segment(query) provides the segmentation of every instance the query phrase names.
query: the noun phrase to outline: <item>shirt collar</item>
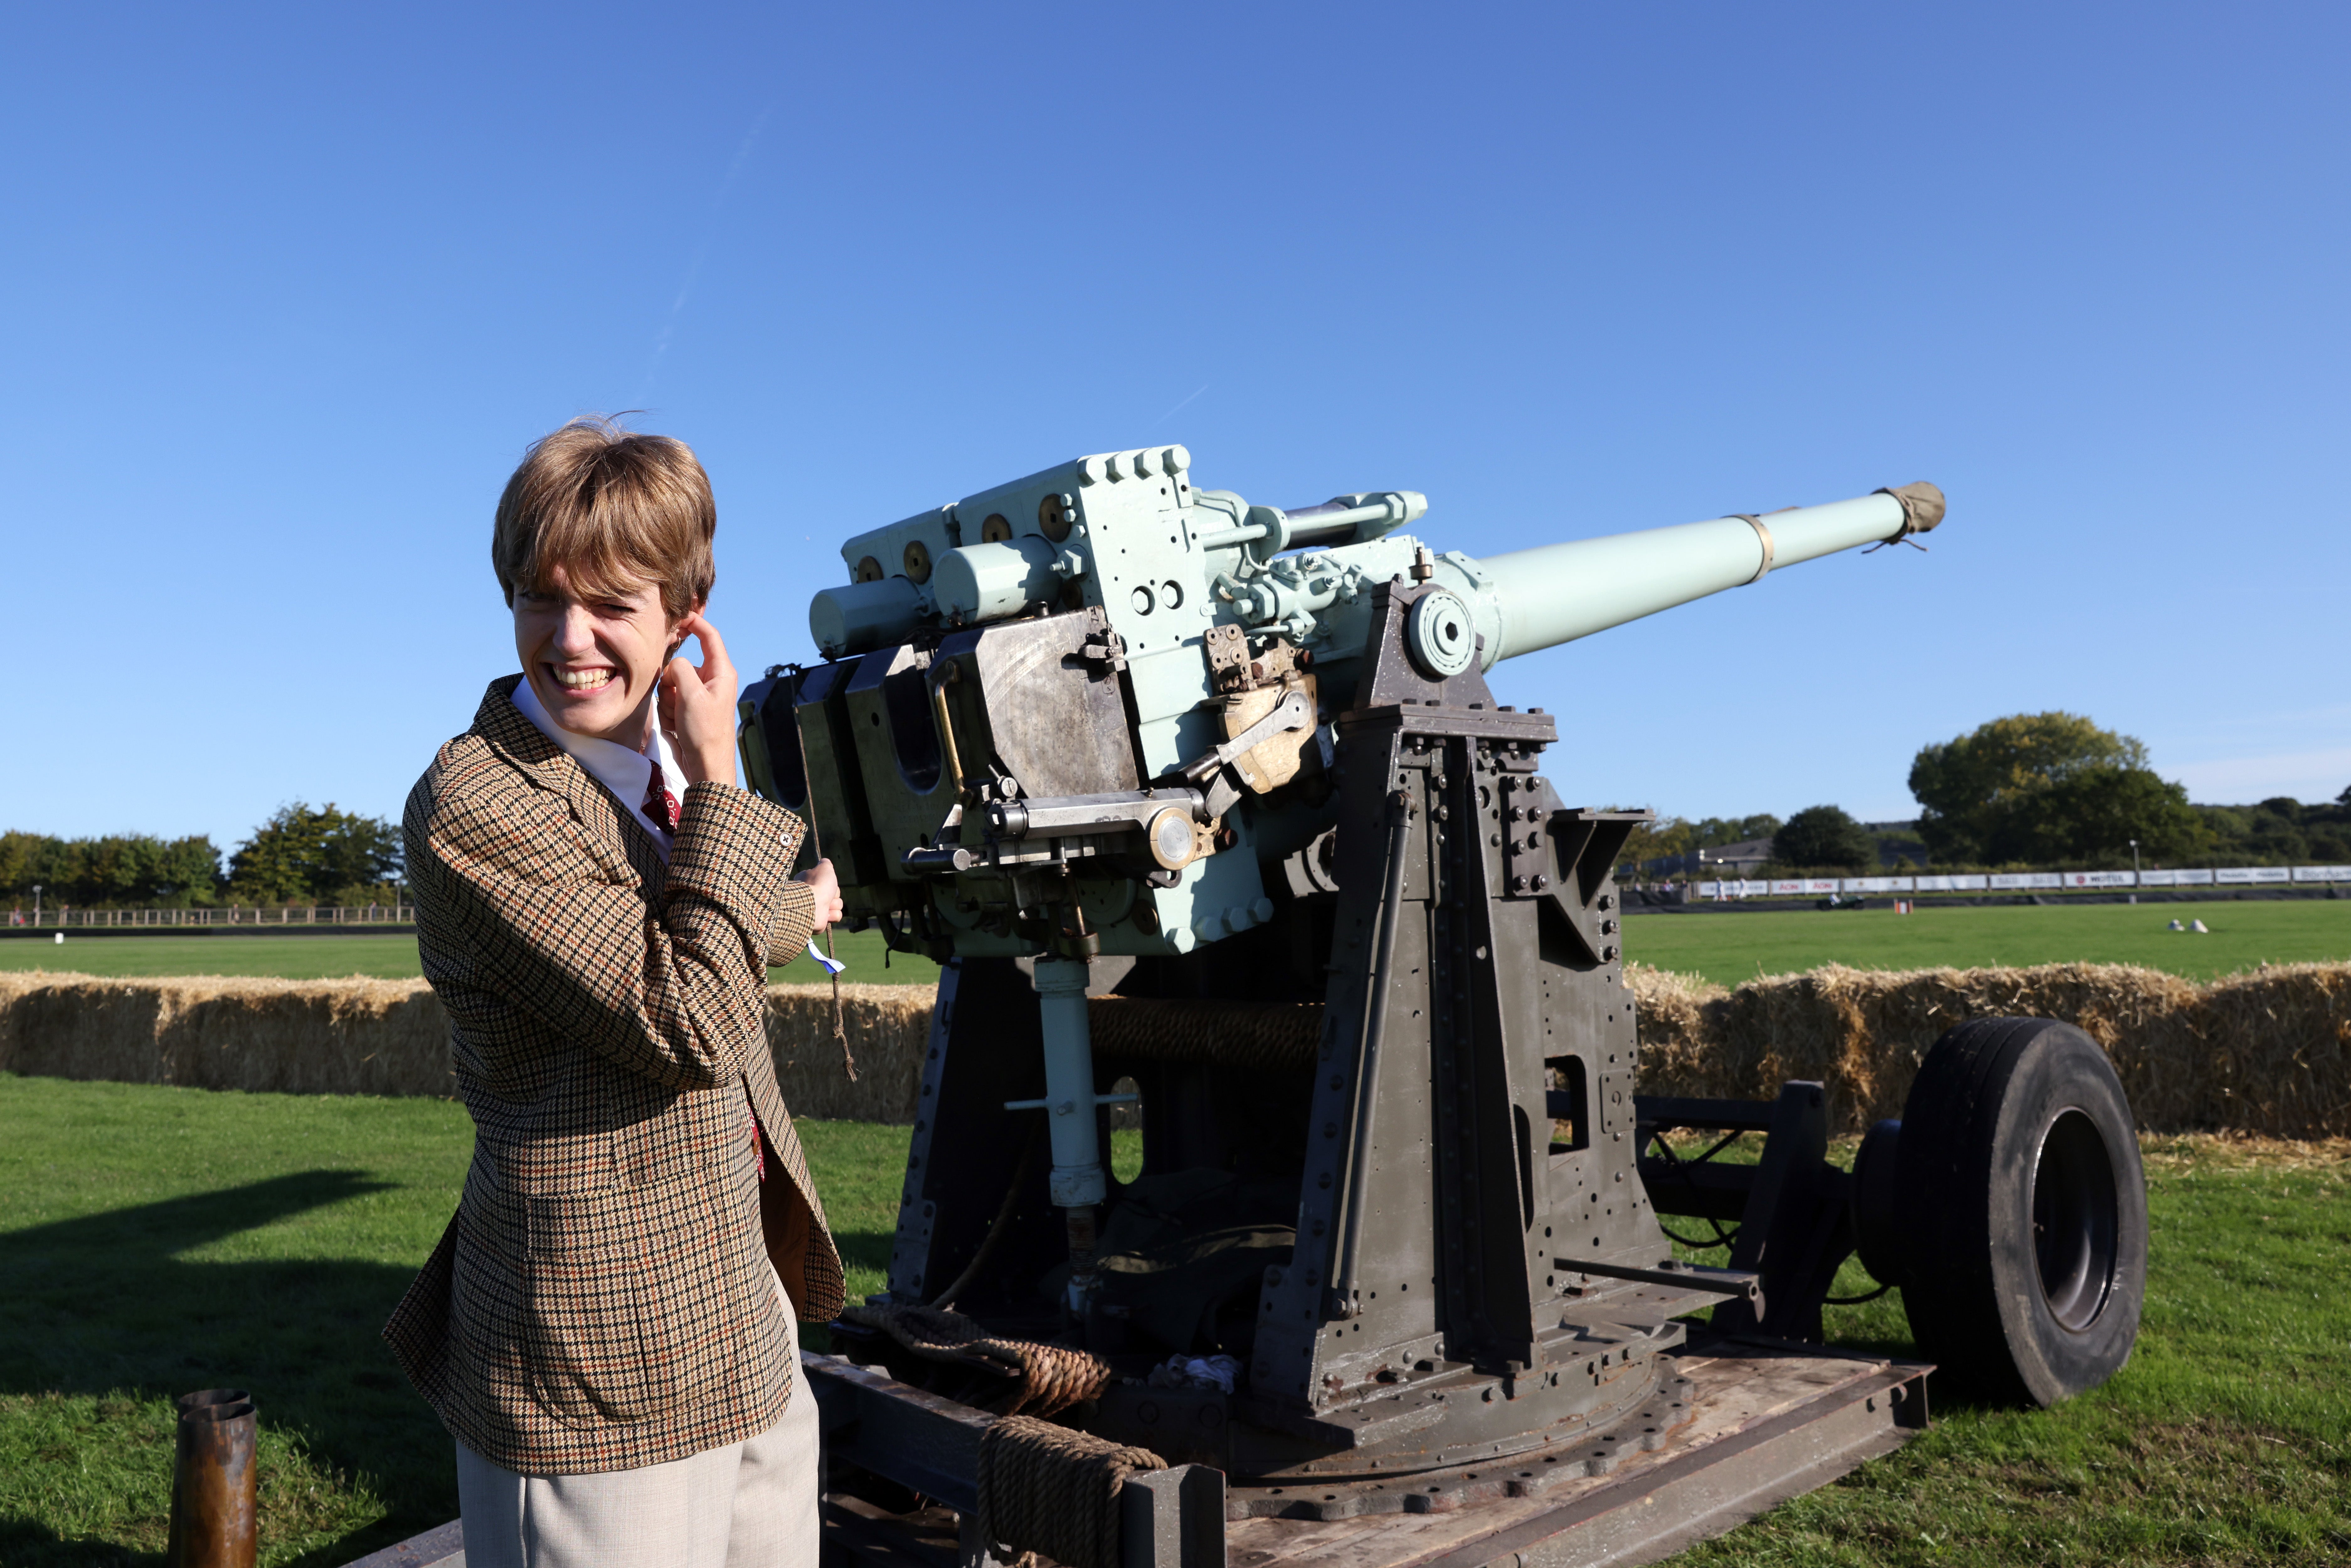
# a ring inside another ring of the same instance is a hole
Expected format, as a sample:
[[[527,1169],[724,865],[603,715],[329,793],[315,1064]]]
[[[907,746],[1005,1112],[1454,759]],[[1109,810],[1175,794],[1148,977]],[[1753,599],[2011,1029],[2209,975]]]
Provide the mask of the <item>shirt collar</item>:
[[[512,695],[513,706],[547,737],[568,753],[648,830],[665,862],[672,843],[669,828],[649,817],[642,809],[655,766],[661,768],[665,789],[682,803],[688,786],[669,743],[657,724],[653,727],[652,757],[613,742],[572,732],[559,726],[544,709],[526,674]]]

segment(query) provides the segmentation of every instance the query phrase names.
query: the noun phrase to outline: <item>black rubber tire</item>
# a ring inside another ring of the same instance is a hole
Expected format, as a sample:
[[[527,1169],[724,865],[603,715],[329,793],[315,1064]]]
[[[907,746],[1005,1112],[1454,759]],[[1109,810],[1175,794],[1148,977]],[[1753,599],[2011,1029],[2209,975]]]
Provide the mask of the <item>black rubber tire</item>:
[[[2147,1234],[2145,1181],[2126,1097],[2104,1051],[2077,1027],[2044,1019],[1981,1019],[1951,1030],[1932,1048],[1905,1103],[1897,1177],[1904,1305],[1921,1354],[1938,1364],[1938,1382],[1991,1402],[2045,1406],[2098,1385],[2124,1366],[2134,1344],[2144,1299]]]

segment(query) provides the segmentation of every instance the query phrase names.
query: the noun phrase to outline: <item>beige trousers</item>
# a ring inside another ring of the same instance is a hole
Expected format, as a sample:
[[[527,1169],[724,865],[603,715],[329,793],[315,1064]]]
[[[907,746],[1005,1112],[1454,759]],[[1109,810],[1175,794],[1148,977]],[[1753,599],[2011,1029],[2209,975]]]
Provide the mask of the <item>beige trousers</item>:
[[[746,1441],[636,1469],[586,1475],[528,1475],[507,1469],[456,1444],[465,1568],[816,1568],[819,1556],[819,1427],[815,1397],[798,1368],[797,1326],[787,1301],[785,1313],[797,1376],[787,1411],[775,1427]]]

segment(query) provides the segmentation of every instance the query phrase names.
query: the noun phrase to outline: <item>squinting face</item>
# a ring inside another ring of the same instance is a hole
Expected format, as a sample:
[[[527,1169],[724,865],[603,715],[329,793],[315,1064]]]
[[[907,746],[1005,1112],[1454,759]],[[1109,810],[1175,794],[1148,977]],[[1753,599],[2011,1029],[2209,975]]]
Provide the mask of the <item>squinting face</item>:
[[[554,722],[569,730],[641,749],[648,737],[653,701],[664,666],[680,641],[655,584],[639,582],[621,591],[580,596],[573,592],[565,568],[556,565],[535,590],[517,589],[513,605],[517,648],[531,687]]]

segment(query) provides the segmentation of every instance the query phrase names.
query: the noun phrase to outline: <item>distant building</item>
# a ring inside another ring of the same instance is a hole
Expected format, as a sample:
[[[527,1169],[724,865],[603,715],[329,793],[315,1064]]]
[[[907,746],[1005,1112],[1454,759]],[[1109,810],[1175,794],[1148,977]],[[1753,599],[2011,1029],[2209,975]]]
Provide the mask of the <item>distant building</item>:
[[[1913,867],[1923,868],[1928,865],[1928,852],[1918,833],[1918,823],[1914,821],[1864,823],[1864,828],[1877,839],[1880,868],[1890,869],[1905,860]]]
[[[1709,874],[1718,873],[1741,877],[1749,876],[1771,857],[1772,841],[1769,837],[1720,845],[1709,846],[1698,852],[1704,871]]]
[[[1642,862],[1637,869],[1644,876],[1750,877],[1773,857],[1773,840],[1763,838],[1706,847],[1700,851]],[[1911,867],[1925,868],[1928,863],[1928,852],[1914,821],[1861,824],[1877,841],[1879,869],[1887,871],[1905,860]]]

